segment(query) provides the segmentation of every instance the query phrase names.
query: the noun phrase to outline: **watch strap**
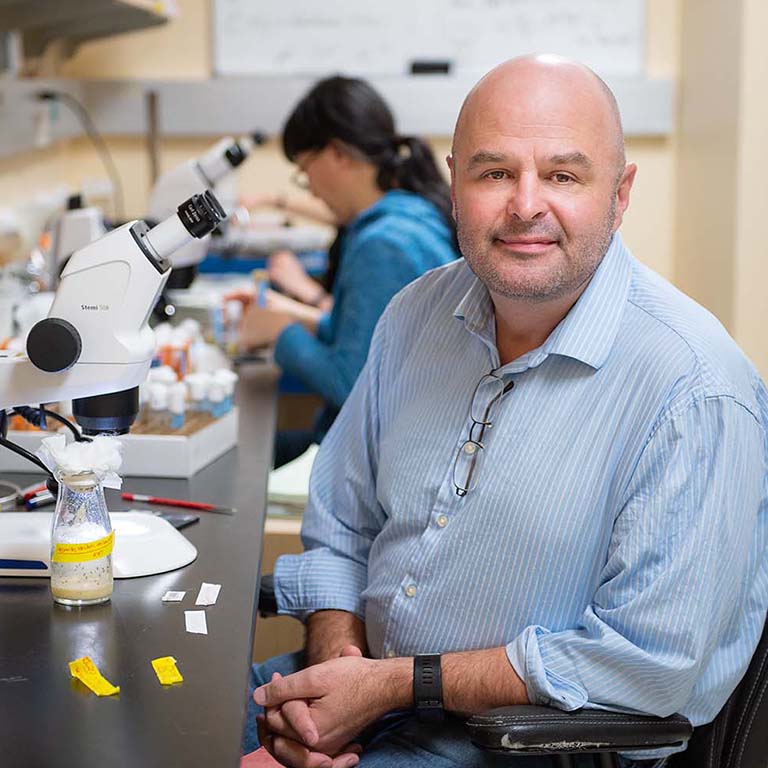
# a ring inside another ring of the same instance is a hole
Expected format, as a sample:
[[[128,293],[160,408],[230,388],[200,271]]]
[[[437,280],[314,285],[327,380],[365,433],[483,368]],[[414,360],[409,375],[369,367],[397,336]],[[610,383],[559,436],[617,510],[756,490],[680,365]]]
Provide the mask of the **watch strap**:
[[[414,656],[413,692],[416,714],[418,719],[425,722],[441,722],[444,718],[441,663],[441,656],[436,654]]]

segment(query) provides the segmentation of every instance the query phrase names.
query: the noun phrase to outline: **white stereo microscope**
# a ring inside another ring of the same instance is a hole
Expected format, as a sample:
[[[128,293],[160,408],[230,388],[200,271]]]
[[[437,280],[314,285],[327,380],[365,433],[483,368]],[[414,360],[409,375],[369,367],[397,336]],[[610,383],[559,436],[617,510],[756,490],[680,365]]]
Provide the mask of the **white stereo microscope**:
[[[138,412],[138,385],[145,379],[155,351],[154,336],[147,320],[171,271],[170,254],[191,242],[206,237],[225,217],[225,213],[212,193],[204,192],[185,201],[174,213],[152,229],[143,221],[130,221],[73,253],[64,270],[48,317],[34,325],[27,338],[26,354],[0,352],[0,422],[5,422],[6,408],[73,399],[73,414],[85,435],[127,433]],[[0,513],[0,575],[47,575],[48,530],[33,522],[31,513]],[[162,558],[162,547],[153,573],[179,566]],[[41,563],[43,572],[28,571],[29,563]],[[7,441],[2,428],[2,445],[13,450],[17,447]],[[141,575],[131,570],[124,575]]]

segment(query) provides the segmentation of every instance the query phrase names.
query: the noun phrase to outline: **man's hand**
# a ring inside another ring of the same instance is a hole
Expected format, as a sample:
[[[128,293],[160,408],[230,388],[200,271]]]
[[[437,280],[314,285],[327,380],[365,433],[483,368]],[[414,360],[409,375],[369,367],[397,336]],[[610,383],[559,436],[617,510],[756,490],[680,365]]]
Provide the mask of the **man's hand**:
[[[308,702],[303,700],[287,701],[282,707],[268,707],[265,714],[257,718],[259,741],[268,751],[274,757],[290,768],[353,768],[359,761],[358,755],[362,749],[360,745],[355,743],[348,744],[334,756],[329,756],[308,748],[316,743],[319,738],[316,727],[308,714],[309,710]],[[342,649],[340,656],[349,656],[362,657],[362,652],[357,646],[349,645]],[[286,735],[276,735],[269,727],[268,722],[277,723],[279,732]],[[273,681],[281,678],[278,672],[271,677]]]
[[[308,668],[284,678],[277,678],[255,690],[254,697],[255,703],[268,707],[266,719],[270,732],[281,738],[310,737],[312,750],[333,756],[350,744],[365,727],[391,710],[408,707],[412,704],[412,659],[372,660],[354,656],[343,656]],[[297,700],[307,702],[305,707],[286,710],[286,704]],[[270,708],[280,707],[279,711]]]

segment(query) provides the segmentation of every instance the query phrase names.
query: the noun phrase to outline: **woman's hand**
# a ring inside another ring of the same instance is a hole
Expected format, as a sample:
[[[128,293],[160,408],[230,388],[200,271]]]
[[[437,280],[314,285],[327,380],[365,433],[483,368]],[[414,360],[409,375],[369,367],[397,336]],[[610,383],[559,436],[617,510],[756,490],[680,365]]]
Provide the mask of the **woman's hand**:
[[[318,306],[327,295],[321,286],[309,276],[297,256],[290,251],[285,250],[276,252],[269,257],[268,264],[268,270],[270,281],[284,292],[301,302],[313,306]]]
[[[299,322],[312,333],[316,333],[319,321],[323,313],[320,309],[302,303],[270,289],[264,290],[264,307],[272,312],[284,314],[290,316],[293,322]]]

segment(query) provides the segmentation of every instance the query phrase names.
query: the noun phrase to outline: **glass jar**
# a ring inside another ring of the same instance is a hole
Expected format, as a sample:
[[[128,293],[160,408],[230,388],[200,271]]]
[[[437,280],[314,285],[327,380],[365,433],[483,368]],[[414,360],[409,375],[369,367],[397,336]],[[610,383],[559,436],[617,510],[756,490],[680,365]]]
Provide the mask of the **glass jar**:
[[[110,599],[113,589],[112,553],[114,538],[101,482],[94,473],[57,474],[58,488],[58,498],[52,526],[51,545],[51,590],[54,601],[65,605],[78,606],[102,603]]]

